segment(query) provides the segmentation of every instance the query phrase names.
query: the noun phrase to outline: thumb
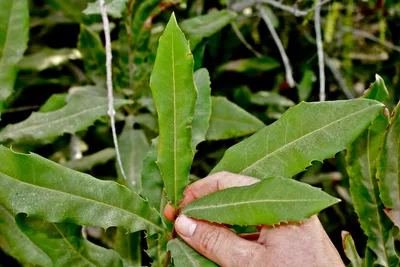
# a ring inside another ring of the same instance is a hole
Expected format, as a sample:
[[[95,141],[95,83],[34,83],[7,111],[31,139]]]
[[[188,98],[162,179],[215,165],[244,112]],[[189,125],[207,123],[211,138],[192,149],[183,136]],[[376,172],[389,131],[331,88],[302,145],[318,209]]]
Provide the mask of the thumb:
[[[265,255],[266,249],[259,244],[248,241],[241,238],[228,229],[220,225],[202,221],[195,220],[184,215],[180,215],[175,222],[175,229],[182,239],[187,242],[190,246],[209,259],[221,266],[228,266],[232,267],[237,266],[263,266],[263,255]]]

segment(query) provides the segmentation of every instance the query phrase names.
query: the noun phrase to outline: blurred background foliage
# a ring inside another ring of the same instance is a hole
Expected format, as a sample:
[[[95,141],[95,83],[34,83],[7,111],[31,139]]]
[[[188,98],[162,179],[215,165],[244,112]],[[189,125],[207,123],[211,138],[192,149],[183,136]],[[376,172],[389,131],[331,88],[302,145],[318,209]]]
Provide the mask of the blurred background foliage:
[[[277,119],[290,107],[301,101],[319,101],[319,75],[314,10],[316,0],[257,1],[253,0],[140,0],[107,0],[111,22],[114,90],[116,97],[134,100],[133,104],[120,109],[117,114],[118,134],[126,127],[142,130],[138,140],[126,140],[132,147],[123,153],[138,151],[139,157],[144,157],[150,140],[157,136],[158,127],[149,85],[149,79],[155,57],[158,40],[172,12],[176,14],[180,26],[189,40],[195,59],[195,69],[206,67],[210,74],[213,99],[212,114],[207,141],[200,144],[191,171],[193,180],[206,176],[219,160],[227,148]],[[50,112],[62,108],[73,93],[106,96],[105,79],[105,53],[101,19],[96,9],[97,3],[89,3],[84,0],[30,0],[29,44],[24,56],[17,66],[19,71],[13,92],[5,102],[0,123],[0,128],[25,120],[33,111]],[[393,0],[340,0],[321,1],[321,22],[325,65],[327,101],[360,97],[378,73],[384,78],[392,98],[386,103],[391,110],[400,97],[400,35],[400,4]],[[108,119],[104,118],[87,129],[76,134],[60,136],[49,144],[14,142],[13,149],[19,151],[32,151],[74,169],[86,172],[100,179],[116,179],[115,157]],[[331,238],[342,254],[340,232],[344,230],[350,231],[362,256],[366,240],[361,230],[351,202],[348,178],[345,168],[344,152],[323,163],[316,162],[296,179],[323,188],[327,193],[345,200],[320,214],[320,218]],[[287,77],[281,54],[264,16],[271,22],[292,66],[294,85]],[[113,247],[112,233],[89,229],[87,238],[106,247]],[[0,258],[5,267],[18,264],[4,254]],[[147,145],[139,146],[142,138]]]

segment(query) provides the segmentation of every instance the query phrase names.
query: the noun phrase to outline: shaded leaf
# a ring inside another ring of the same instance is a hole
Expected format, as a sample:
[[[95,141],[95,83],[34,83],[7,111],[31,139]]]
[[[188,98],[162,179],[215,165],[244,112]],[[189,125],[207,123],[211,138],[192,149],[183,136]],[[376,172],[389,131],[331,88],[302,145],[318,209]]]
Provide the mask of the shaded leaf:
[[[181,213],[195,218],[202,219],[213,222],[237,225],[257,225],[264,224],[271,225],[278,224],[282,222],[297,222],[308,218],[322,210],[340,201],[341,200],[332,197],[320,190],[309,185],[289,179],[270,177],[250,186],[230,188],[210,194],[199,199],[191,202],[183,208]]]
[[[62,65],[66,63],[71,60],[76,60],[81,58],[81,52],[77,49],[72,49],[68,48],[56,49],[45,48],[40,51],[26,56],[20,61],[17,66],[20,70],[29,71],[41,71],[50,68]]]
[[[295,103],[291,100],[287,98],[276,93],[269,92],[265,91],[261,91],[256,93],[251,96],[251,101],[253,104],[262,105],[274,105],[286,107],[290,107],[295,105]]]
[[[390,237],[393,224],[383,211],[383,206],[379,196],[378,182],[376,180],[376,161],[380,147],[384,137],[384,133],[389,121],[381,112],[370,127],[352,144],[348,147],[346,159],[350,185],[350,192],[352,196],[354,209],[358,216],[361,227],[368,238],[367,245],[374,252],[377,257],[375,264],[383,266],[396,266],[398,262],[398,258],[396,254],[392,235]],[[389,97],[383,81],[377,77],[377,81],[373,84],[371,89],[363,98],[371,99],[376,96],[382,101]]]
[[[383,203],[386,208],[393,210],[396,212],[400,212],[400,187],[399,183],[400,179],[400,172],[399,170],[400,162],[400,104],[399,102],[392,114],[388,129],[385,134],[384,141],[377,160],[377,176],[379,183],[380,195]]]
[[[355,245],[354,241],[350,233],[346,231],[342,231],[342,243],[344,251],[347,257],[350,261],[353,267],[363,267],[363,263],[361,257],[359,256],[357,251]]]
[[[28,155],[15,153],[9,149],[0,146],[0,157],[5,164],[0,165],[0,201],[15,214],[24,213],[31,217],[39,217],[50,222],[59,222],[68,221],[78,225],[99,226],[105,229],[112,226],[124,227],[130,232],[145,230],[151,234],[164,231],[159,214],[149,206],[147,202],[127,188],[115,182],[98,180],[86,174],[71,170],[34,154]]]
[[[139,194],[142,190],[142,181],[141,174],[143,165],[143,161],[149,149],[149,144],[145,135],[142,130],[137,130],[133,129],[133,124],[129,122],[129,118],[127,123],[120,136],[118,144],[121,155],[122,164],[124,171],[126,175],[126,180],[124,180],[117,167],[119,178],[121,183],[125,185],[133,191]]]
[[[174,264],[174,266],[179,267],[213,267],[217,265],[204,257],[188,245],[180,238],[176,238],[168,241],[168,248],[171,252],[171,254]]]
[[[181,22],[180,26],[186,37],[190,42],[191,48],[194,49],[197,44],[200,43],[203,38],[209,37],[218,32],[223,28],[231,23],[237,16],[235,12],[228,10],[224,9],[219,11],[214,12],[204,15],[190,18]]]
[[[249,58],[231,61],[228,62],[218,67],[217,72],[218,73],[226,71],[231,72],[238,72],[243,73],[256,74],[260,72],[265,72],[273,70],[280,67],[280,63],[274,59],[269,57],[259,58]]]
[[[29,37],[29,15],[28,0],[21,0],[17,1],[13,0],[1,0],[0,5],[0,71],[0,115],[4,101],[9,97],[13,90],[17,72],[16,65],[22,57],[27,45]]]
[[[107,12],[107,14],[115,18],[121,18],[122,14],[122,12],[126,7],[128,0],[105,0],[105,6],[104,6]],[[83,10],[83,14],[90,15],[100,15],[100,12],[99,1],[97,0],[96,1],[92,3],[88,3],[87,9]]]
[[[90,155],[85,156],[79,159],[73,160],[63,163],[62,164],[62,165],[74,170],[81,171],[81,172],[91,170],[94,166],[104,164],[111,160],[115,158],[115,149],[113,148],[106,148]]]
[[[103,116],[107,115],[108,105],[107,98],[95,97],[90,97],[79,95],[73,95],[66,106],[56,111],[44,113],[34,113],[25,120],[19,123],[7,126],[4,130],[0,132],[0,142],[25,143],[49,143],[57,137],[67,133],[72,134],[85,129],[94,123],[94,121]],[[125,104],[132,103],[128,100],[114,100],[114,107],[117,108]]]
[[[159,42],[156,60],[150,81],[150,85],[158,115],[159,123],[159,137],[158,156],[157,163],[161,171],[168,199],[171,201],[173,206],[177,206],[183,196],[183,191],[188,183],[188,177],[191,165],[194,155],[191,142],[191,135],[192,133],[190,125],[193,117],[197,94],[193,76],[193,56],[190,51],[188,43],[178,26],[174,14],[173,14]]]
[[[308,69],[306,69],[300,82],[297,86],[297,90],[299,101],[306,101],[309,97],[311,93],[313,88],[313,84],[316,80],[316,78],[315,74],[312,70]]]
[[[290,177],[304,170],[314,160],[321,161],[344,149],[360,135],[371,123],[382,109],[382,104],[376,101],[364,99],[349,100],[329,102],[303,103],[291,108],[277,121],[261,130],[252,136],[227,150],[224,156],[219,163],[212,171],[213,173],[224,170],[258,178],[263,178],[274,176]]]
[[[153,139],[149,150],[143,162],[142,175],[142,191],[141,195],[147,198],[151,206],[155,208],[157,211],[162,212],[164,208],[165,201],[164,200],[165,196],[164,195],[163,182],[161,174],[159,169],[156,163],[157,159],[157,149],[159,140],[158,141],[158,137]]]
[[[16,217],[17,224],[24,233],[53,260],[53,266],[99,266],[109,266],[111,267],[122,266],[122,262],[119,256],[115,251],[104,248],[94,244],[84,239],[81,231],[81,227],[70,223],[50,223],[39,219],[27,218],[21,214]]]
[[[201,142],[205,140],[206,133],[209,127],[209,122],[211,115],[211,89],[210,85],[211,83],[209,74],[206,68],[197,70],[194,74],[194,78],[196,87],[198,91],[198,96],[197,100],[192,124],[192,145],[194,150],[196,150],[196,146]]]
[[[133,121],[134,119],[134,123],[136,123],[147,128],[148,129],[156,133],[158,133],[158,122],[156,118],[152,115],[148,113],[142,113],[144,114],[139,114],[135,116],[134,115]]]
[[[165,235],[161,236],[155,235],[151,236],[148,236],[146,239],[148,248],[146,251],[146,253],[153,261],[151,266],[163,266],[163,265],[165,261],[167,250],[167,244],[169,240],[167,236]]]
[[[19,228],[12,213],[7,210],[0,203],[0,237],[3,237],[0,242],[0,246],[2,250],[19,261],[23,263],[29,263],[42,266],[49,267],[53,266],[52,260],[48,257],[44,251],[30,240]]]
[[[142,262],[141,251],[142,251],[141,244],[142,234],[141,232],[129,233],[123,228],[117,228],[115,239],[115,243],[114,248],[122,258],[124,262],[124,267],[125,265],[132,266],[130,265],[138,266],[142,266]]]
[[[66,105],[66,101],[67,93],[62,93],[60,94],[52,94],[46,102],[42,105],[38,111],[42,113],[51,112],[59,109]]]
[[[99,35],[88,27],[82,24],[81,23],[80,29],[80,33],[78,37],[78,48],[81,53],[86,73],[90,75],[98,75],[104,77],[106,73],[105,67],[106,57],[105,51],[101,40]]]
[[[240,107],[235,104],[224,97],[212,97],[212,111],[210,121],[209,123],[210,125],[206,135],[206,140],[220,140],[233,138],[251,134],[261,129],[265,126],[263,122]]]

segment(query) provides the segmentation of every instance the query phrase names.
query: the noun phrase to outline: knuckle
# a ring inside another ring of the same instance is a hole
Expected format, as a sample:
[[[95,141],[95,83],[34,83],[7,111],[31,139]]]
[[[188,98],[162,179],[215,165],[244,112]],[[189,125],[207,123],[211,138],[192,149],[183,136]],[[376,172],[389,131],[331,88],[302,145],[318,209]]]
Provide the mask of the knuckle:
[[[199,238],[200,242],[200,249],[206,253],[206,254],[210,254],[215,253],[218,243],[220,243],[222,239],[221,238],[221,231],[218,229],[211,227],[213,228],[208,229],[200,234]]]

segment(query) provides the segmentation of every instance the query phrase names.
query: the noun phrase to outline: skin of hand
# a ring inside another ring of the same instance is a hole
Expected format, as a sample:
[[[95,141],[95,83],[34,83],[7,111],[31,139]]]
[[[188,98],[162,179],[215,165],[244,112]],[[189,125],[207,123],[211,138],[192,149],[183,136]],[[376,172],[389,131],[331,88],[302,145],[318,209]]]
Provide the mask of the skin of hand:
[[[293,267],[337,267],[343,267],[344,265],[337,251],[316,216],[299,223],[282,224],[278,226],[260,226],[261,230],[259,236],[254,241],[250,241],[235,234],[225,226],[200,220],[196,220],[180,214],[175,221],[175,230],[183,240],[200,253],[212,261],[223,267]],[[184,192],[184,198],[180,204],[181,208],[194,200],[211,193],[228,188],[250,185],[260,181],[254,178],[225,172],[219,172],[198,181],[188,186]],[[174,221],[174,208],[168,204],[164,210],[165,218]]]

